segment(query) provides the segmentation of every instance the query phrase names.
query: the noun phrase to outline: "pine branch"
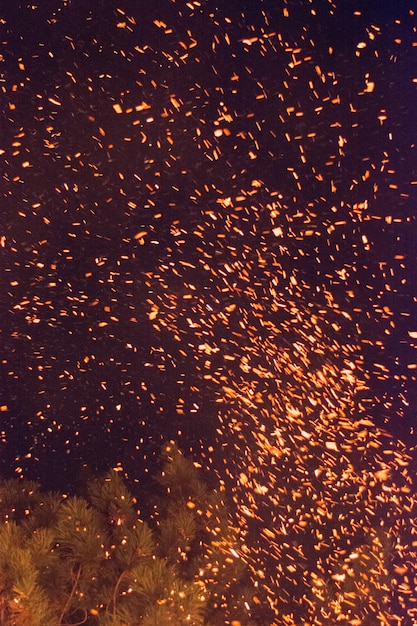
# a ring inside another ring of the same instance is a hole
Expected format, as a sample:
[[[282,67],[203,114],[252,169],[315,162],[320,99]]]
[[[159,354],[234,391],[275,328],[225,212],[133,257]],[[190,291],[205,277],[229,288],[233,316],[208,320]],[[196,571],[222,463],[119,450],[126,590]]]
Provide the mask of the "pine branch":
[[[65,624],[61,624],[61,626],[81,626],[81,625],[86,623],[88,618],[88,614],[86,610],[84,608],[84,616],[83,620],[78,622]]]
[[[74,582],[71,591],[65,604],[60,614],[58,623],[61,625],[62,621],[68,610],[70,606],[76,590],[81,574],[82,569],[81,565],[78,565],[77,573],[76,573]]]
[[[0,586],[0,623],[33,626],[78,626],[96,624],[115,626],[201,625],[204,618],[214,624],[242,620],[249,625],[245,604],[252,603],[255,594],[250,589],[242,595],[242,586],[251,584],[246,567],[240,557],[239,534],[232,524],[223,492],[209,489],[191,460],[184,457],[175,445],[171,443],[165,447],[165,461],[157,500],[147,521],[138,518],[134,499],[127,489],[119,473],[111,472],[103,478],[94,480],[87,488],[87,498],[75,497],[67,498],[34,490],[32,485],[22,491],[20,485],[14,484],[15,494],[9,494],[6,511],[13,509],[16,497],[23,512],[26,498],[31,500],[30,516],[21,516],[14,522],[0,525],[0,574],[4,577]],[[13,615],[13,585],[20,584],[20,603]]]
[[[123,571],[122,572],[119,577],[114,588],[112,599],[112,613],[114,619],[116,617],[117,603],[117,597],[121,583],[127,572]]]

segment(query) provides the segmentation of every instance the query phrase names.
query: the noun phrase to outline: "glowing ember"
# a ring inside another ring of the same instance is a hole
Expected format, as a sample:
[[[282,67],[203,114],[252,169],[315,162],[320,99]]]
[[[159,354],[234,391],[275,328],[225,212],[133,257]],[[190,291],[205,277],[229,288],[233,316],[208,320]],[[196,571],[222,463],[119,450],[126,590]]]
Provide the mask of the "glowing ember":
[[[413,580],[416,575],[415,420],[417,361],[416,298],[412,291],[415,275],[415,147],[408,108],[416,104],[415,79],[409,60],[417,43],[414,11],[395,6],[389,10],[344,1],[296,3],[254,0],[246,9],[235,3],[164,1],[144,12],[132,2],[122,4],[53,0],[0,10],[3,44],[1,93],[6,106],[0,149],[3,178],[1,250],[3,272],[1,442],[3,474],[14,473],[58,486],[73,484],[82,463],[101,470],[116,466],[133,480],[144,480],[162,440],[173,439],[231,491],[243,542],[241,555],[268,593],[278,624],[388,624],[388,619],[414,619],[417,611]]]

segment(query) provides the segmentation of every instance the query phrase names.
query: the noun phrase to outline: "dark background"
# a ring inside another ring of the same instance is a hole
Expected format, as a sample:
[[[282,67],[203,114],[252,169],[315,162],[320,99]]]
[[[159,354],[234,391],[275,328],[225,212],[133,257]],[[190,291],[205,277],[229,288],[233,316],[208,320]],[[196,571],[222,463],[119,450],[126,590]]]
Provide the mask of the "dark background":
[[[14,2],[0,9],[2,50],[1,213],[2,393],[0,473],[41,480],[45,486],[71,490],[83,465],[101,471],[119,463],[130,476],[141,477],[166,438],[174,438],[199,461],[217,469],[234,444],[227,417],[234,400],[230,388],[257,395],[258,419],[269,427],[272,399],[293,394],[301,406],[309,393],[308,375],[299,381],[295,368],[274,357],[284,351],[296,363],[295,342],[306,345],[310,370],[330,362],[336,374],[328,382],[339,408],[345,396],[351,418],[365,417],[403,443],[412,456],[416,442],[416,175],[416,23],[411,4],[396,2],[174,2],[46,1],[32,3]],[[336,382],[342,369],[352,366],[363,385]]]

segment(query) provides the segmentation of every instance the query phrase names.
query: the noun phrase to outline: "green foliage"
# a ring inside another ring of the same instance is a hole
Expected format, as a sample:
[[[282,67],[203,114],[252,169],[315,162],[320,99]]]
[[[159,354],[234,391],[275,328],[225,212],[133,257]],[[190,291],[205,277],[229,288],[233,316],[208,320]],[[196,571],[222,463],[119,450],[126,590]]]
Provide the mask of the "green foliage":
[[[42,587],[39,583],[42,565],[50,549],[50,542],[44,537],[27,537],[23,529],[14,522],[10,522],[0,527],[0,623],[5,626],[42,626],[46,623],[55,626],[56,622],[47,597]]]
[[[84,497],[68,497],[55,493],[44,493],[36,483],[18,480],[0,481],[0,624],[6,626],[120,626],[198,626],[239,621],[244,625],[250,624],[247,608],[255,597],[245,565],[239,557],[239,536],[231,524],[223,492],[208,489],[192,462],[184,457],[174,444],[170,443],[164,449],[162,456],[163,470],[156,478],[152,496],[143,493],[143,508],[153,511],[148,520],[140,519],[135,501],[119,472],[111,471],[104,477],[91,479],[83,490]]]
[[[94,479],[87,485],[87,489],[88,499],[92,506],[104,515],[108,524],[112,527],[133,524],[136,518],[136,513],[134,509],[134,499],[127,488],[119,473],[112,469],[104,478]]]
[[[163,491],[155,503],[155,518],[158,525],[159,547],[186,580],[191,580],[199,584],[206,598],[205,619],[212,624],[223,624],[234,620],[243,624],[249,624],[249,615],[257,595],[252,585],[246,565],[242,559],[241,542],[238,530],[231,523],[231,518],[225,498],[225,492],[220,490],[209,490],[201,478],[197,469],[190,460],[185,458],[172,441],[163,450],[164,465],[161,474],[157,480]],[[247,593],[241,593],[245,587]]]
[[[141,561],[145,557],[151,556],[155,551],[155,545],[152,531],[146,522],[138,520],[134,526],[124,531],[122,540],[116,546],[113,552],[113,557],[118,566],[122,569],[127,571],[131,569]]]
[[[87,565],[96,564],[100,556],[102,543],[104,536],[104,532],[102,528],[102,520],[100,514],[87,503],[84,499],[74,497],[62,503],[55,528],[56,534],[57,546],[62,557],[68,562],[72,564],[78,564]]]
[[[0,482],[0,515],[1,519],[12,521],[20,523],[30,514],[33,509],[37,507],[41,497],[39,484],[31,481],[21,481],[17,479],[8,479]]]

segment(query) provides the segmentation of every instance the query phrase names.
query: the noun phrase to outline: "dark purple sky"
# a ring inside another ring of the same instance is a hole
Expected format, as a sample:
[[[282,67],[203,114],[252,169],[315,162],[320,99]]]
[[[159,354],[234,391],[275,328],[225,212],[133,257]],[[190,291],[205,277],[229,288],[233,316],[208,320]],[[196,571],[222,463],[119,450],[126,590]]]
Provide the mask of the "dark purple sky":
[[[261,561],[271,584],[287,593],[288,611],[310,610],[302,599],[314,586],[304,570],[288,575],[302,551],[316,575],[334,577],[340,555],[363,544],[362,531],[370,536],[382,521],[411,538],[413,505],[406,465],[415,454],[417,385],[416,188],[417,31],[413,3],[370,1],[179,1],[41,0],[32,3],[12,2],[0,9],[1,51],[1,334],[2,339],[0,472],[40,480],[47,487],[72,489],[83,464],[99,472],[118,464],[132,480],[144,481],[164,440],[172,438],[201,465],[228,483],[244,530],[262,536]],[[410,596],[397,597],[397,612],[404,610]]]
[[[203,376],[214,372],[238,382],[244,373],[238,364],[253,336],[268,337],[268,321],[281,331],[269,338],[279,349],[289,349],[300,338],[312,355],[316,348],[300,335],[311,310],[330,359],[340,368],[346,358],[340,346],[353,345],[352,358],[370,389],[360,392],[361,407],[374,421],[411,445],[415,443],[416,360],[415,269],[415,118],[415,18],[403,4],[350,2],[268,2],[188,3],[167,1],[148,4],[137,2],[63,2],[15,3],[2,11],[2,234],[2,292],[4,472],[21,466],[44,477],[55,453],[57,469],[85,462],[113,463],[132,453],[142,437],[152,450],[157,439],[182,432],[183,445],[197,447],[200,438],[217,441],[217,408],[224,400],[219,383]],[[224,362],[225,349],[239,356]],[[302,312],[297,323],[290,306]],[[148,319],[155,304],[156,320]],[[280,387],[270,380],[272,394]]]

